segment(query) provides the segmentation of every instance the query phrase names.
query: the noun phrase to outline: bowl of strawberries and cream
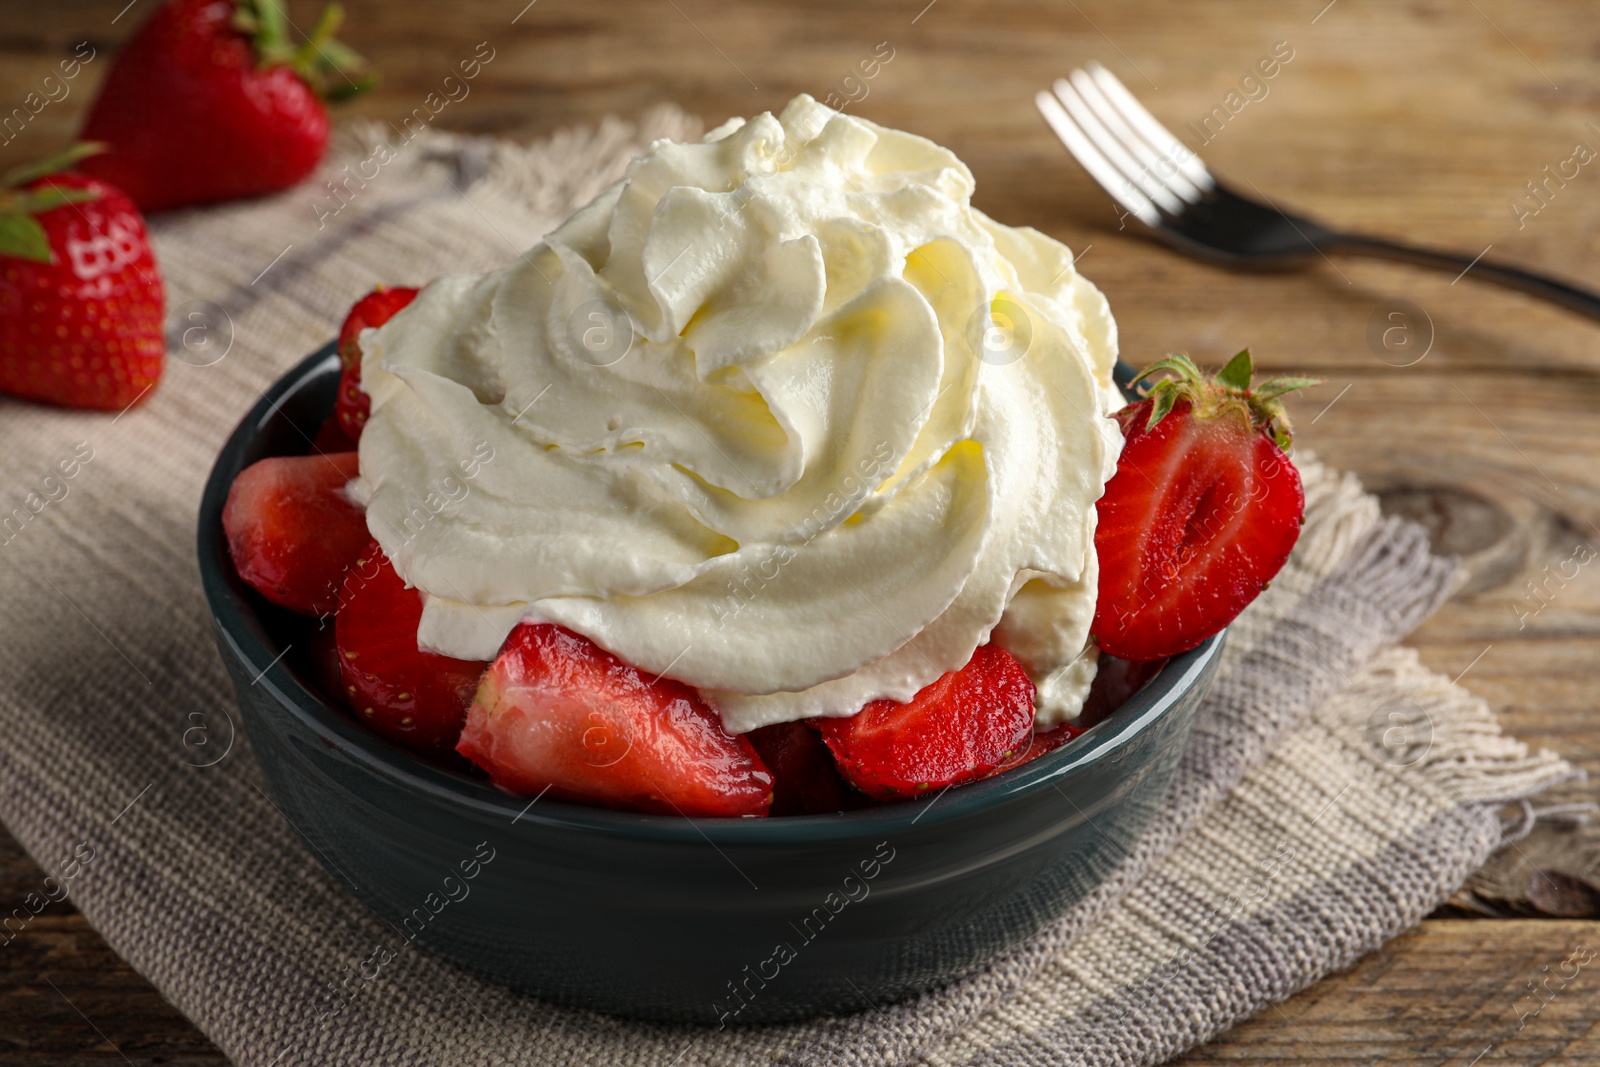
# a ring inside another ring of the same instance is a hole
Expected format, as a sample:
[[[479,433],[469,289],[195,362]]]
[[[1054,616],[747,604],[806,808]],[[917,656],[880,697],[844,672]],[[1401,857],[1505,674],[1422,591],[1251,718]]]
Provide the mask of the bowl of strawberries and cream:
[[[325,858],[335,855],[379,913],[402,909],[456,842],[479,839],[505,861],[477,904],[441,914],[433,947],[463,964],[567,1002],[664,1018],[753,1021],[850,1008],[843,978],[888,1000],[972,968],[1084,894],[1122,853],[1103,833],[1137,834],[1166,787],[1228,622],[1276,571],[1294,544],[1303,505],[1280,398],[1302,379],[1253,384],[1248,352],[1210,380],[1182,356],[1153,365],[1148,395],[1128,406],[1115,384],[1116,330],[1105,301],[1055,240],[994,222],[971,207],[972,175],[948,150],[798,98],[780,114],[730,122],[696,145],[657,143],[614,186],[501,271],[379,289],[357,301],[334,344],[269,390],[218,459],[201,513],[201,567],[251,735],[280,805]],[[817,897],[832,934],[770,944]],[[735,963],[760,950],[749,965],[786,974],[781,994],[758,998]],[[628,948],[625,963],[584,951],[585,936]]]

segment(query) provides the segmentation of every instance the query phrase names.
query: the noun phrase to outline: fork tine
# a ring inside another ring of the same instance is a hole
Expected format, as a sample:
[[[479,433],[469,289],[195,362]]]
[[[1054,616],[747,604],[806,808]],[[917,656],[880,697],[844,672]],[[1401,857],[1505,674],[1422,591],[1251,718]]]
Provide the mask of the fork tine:
[[[1172,134],[1144,108],[1116,76],[1095,60],[1086,65],[1088,75],[1130,126],[1154,147],[1160,157],[1171,161],[1196,188],[1205,191],[1215,188],[1215,181],[1197,155]]]
[[[1170,214],[1180,214],[1184,209],[1183,203],[1159,181],[1146,171],[1108,130],[1071,84],[1064,79],[1057,79],[1053,85],[1054,93],[1085,134],[1095,145],[1118,169],[1127,181],[1138,186],[1141,192]]]
[[[1159,154],[1132,129],[1085,70],[1078,69],[1071,72],[1070,81],[1088,107],[1109,130],[1138,160],[1141,170],[1178,197],[1192,204],[1201,200],[1202,191],[1192,184],[1177,166]]]
[[[1131,182],[1126,180],[1115,166],[1090,142],[1058,100],[1047,91],[1039,91],[1035,99],[1037,108],[1067,149],[1102,187],[1130,213],[1148,226],[1159,226],[1161,219],[1155,204]]]

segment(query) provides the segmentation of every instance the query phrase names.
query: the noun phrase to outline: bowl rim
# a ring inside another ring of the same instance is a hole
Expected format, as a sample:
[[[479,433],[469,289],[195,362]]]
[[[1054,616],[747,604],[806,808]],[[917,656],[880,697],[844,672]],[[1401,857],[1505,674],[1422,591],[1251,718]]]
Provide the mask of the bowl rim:
[[[999,776],[894,804],[837,813],[767,818],[705,818],[636,813],[508,794],[488,783],[431,764],[371,732],[306,684],[283,662],[288,646],[280,650],[271,642],[244,585],[230,566],[220,518],[234,475],[243,467],[242,456],[279,410],[338,364],[336,342],[330,342],[293,366],[263,393],[226,440],[207,476],[198,513],[196,543],[201,580],[223,655],[232,653],[281,709],[318,739],[370,773],[449,807],[513,827],[575,830],[651,841],[758,847],[881,837],[908,830],[926,819],[927,828],[971,816],[1056,784],[1078,770],[1114,759],[1140,733],[1171,713],[1212,668],[1224,645],[1226,630],[1171,659],[1151,681],[1108,717],[1063,746]]]

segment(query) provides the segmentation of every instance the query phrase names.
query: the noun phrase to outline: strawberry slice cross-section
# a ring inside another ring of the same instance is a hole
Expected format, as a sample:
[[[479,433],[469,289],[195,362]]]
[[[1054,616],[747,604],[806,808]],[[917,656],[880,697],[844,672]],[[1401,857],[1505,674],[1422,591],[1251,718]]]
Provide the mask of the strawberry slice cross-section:
[[[370,398],[361,386],[361,352],[359,337],[363,329],[380,327],[412,302],[419,290],[415,288],[379,285],[352,306],[340,328],[337,348],[341,363],[341,374],[338,386],[335,413],[336,423],[350,441],[358,441],[370,412]]]
[[[652,678],[577,634],[555,625],[523,622],[511,633],[480,685],[457,750],[489,773],[496,785],[516,795],[542,795],[630,811],[710,817],[766,816],[771,800],[774,780],[746,738],[728,734],[717,716],[693,689],[668,678]]]
[[[846,810],[860,794],[852,796],[829,751],[816,729],[803,722],[781,722],[751,730],[746,736],[774,777],[774,784],[771,814],[775,816],[819,814]]]
[[[424,604],[419,590],[407,587],[374,541],[357,557],[346,572],[341,590],[342,605],[335,619],[335,637],[341,681],[347,701],[360,720],[377,733],[421,755],[436,756],[450,753],[455,747],[486,662],[461,660],[419,649],[417,634]]]
[[[833,753],[841,774],[855,787],[875,799],[890,800],[918,796],[926,791],[982,778],[1031,741],[1034,718],[1034,685],[1012,655],[992,644],[979,647],[965,666],[940,676],[905,703],[876,699],[852,717],[812,720]]]
[[[233,482],[221,517],[232,560],[241,578],[272,602],[310,616],[333,614],[340,606],[340,585],[345,569],[370,539],[363,510],[347,498],[344,487],[359,473],[356,452],[265,458],[241,471]]]
[[[1115,472],[1098,504],[1095,547],[1099,563],[1098,601],[1092,629],[1101,650],[1130,661],[1157,661],[1190,650],[1225,627],[1257,597],[1284,564],[1300,533],[1305,500],[1299,476],[1286,451],[1290,442],[1289,420],[1280,398],[1285,394],[1318,383],[1306,378],[1279,378],[1254,386],[1251,354],[1245,349],[1210,380],[1186,356],[1176,355],[1151,364],[1135,381],[1160,371],[1173,375],[1155,384],[1148,396],[1115,414],[1126,439]]]

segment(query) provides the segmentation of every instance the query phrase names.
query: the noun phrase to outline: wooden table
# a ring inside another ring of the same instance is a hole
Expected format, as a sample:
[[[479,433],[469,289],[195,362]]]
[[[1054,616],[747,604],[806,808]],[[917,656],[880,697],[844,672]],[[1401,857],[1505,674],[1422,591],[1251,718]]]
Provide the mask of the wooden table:
[[[1198,145],[1196,126],[1279,41],[1294,57],[1203,148],[1214,170],[1329,220],[1518,261],[1600,285],[1600,160],[1534,202],[1523,186],[1570,157],[1577,142],[1600,150],[1600,26],[1591,0],[1293,0],[1289,2],[863,0],[607,0],[348,0],[347,40],[383,67],[385,83],[351,112],[397,121],[483,40],[497,51],[467,99],[440,116],[444,128],[526,137],[671,100],[712,121],[780,106],[794,93],[861,95],[858,63],[893,50],[852,110],[950,145],[976,172],[979,206],[1004,222],[1032,224],[1070,244],[1118,312],[1124,354],[1136,363],[1174,349],[1214,361],[1249,343],[1267,369],[1315,373],[1328,381],[1294,403],[1303,444],[1381,490],[1388,505],[1430,522],[1440,547],[1467,557],[1470,584],[1413,638],[1427,663],[1481,692],[1513,733],[1600,772],[1600,729],[1592,719],[1600,682],[1600,568],[1585,568],[1540,610],[1524,586],[1600,535],[1600,355],[1596,325],[1473,282],[1349,260],[1290,275],[1242,276],[1200,266],[1123,232],[1109,201],[1059,148],[1032,110],[1031,93],[1075,64],[1102,59],[1163,119]],[[1477,910],[1594,914],[1594,867],[1581,837],[1524,842],[1548,881],[1514,855],[1478,884],[1479,896],[1182,1060],[1300,1064],[1339,1060],[1409,1064],[1575,1063],[1600,1061],[1600,981],[1586,973],[1520,1031],[1515,1003],[1544,968],[1600,936],[1586,918],[1459,918]],[[222,1057],[67,908],[51,909],[0,959],[0,1064],[221,1063]],[[68,141],[116,45],[147,16],[155,0],[55,0],[8,13],[0,44],[0,104],[11,108],[83,39],[99,51],[63,101],[46,106],[0,154],[7,166]],[[1433,344],[1415,364],[1368,341],[1400,299],[1426,311]],[[0,838],[0,899],[19,899],[42,875],[11,841]],[[313,3],[293,0],[291,17],[309,26]]]

